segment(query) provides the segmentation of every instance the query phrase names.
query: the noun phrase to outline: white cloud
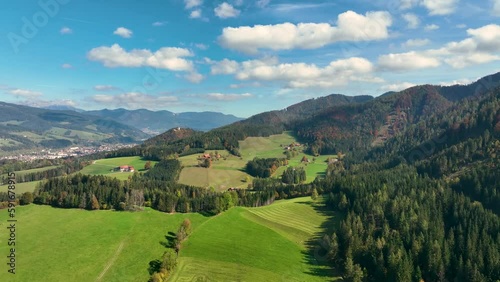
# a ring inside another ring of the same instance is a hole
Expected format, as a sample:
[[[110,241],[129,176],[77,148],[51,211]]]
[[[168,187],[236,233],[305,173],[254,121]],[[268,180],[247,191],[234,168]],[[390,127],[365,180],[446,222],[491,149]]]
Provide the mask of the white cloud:
[[[447,15],[452,13],[455,11],[456,7],[459,2],[459,0],[422,0],[422,5],[429,10],[429,14],[432,15]]]
[[[213,62],[213,63],[212,67],[211,65],[211,74],[215,75],[222,74],[234,74],[238,71],[239,67],[239,63],[235,61],[226,59],[221,60],[223,61]]]
[[[421,47],[429,44],[430,42],[430,40],[428,39],[410,39],[401,45],[405,48]]]
[[[212,93],[211,93],[206,95],[206,98],[210,100],[221,101],[233,101],[240,100],[253,97],[253,96],[251,93],[235,94]]]
[[[338,15],[337,26],[332,26],[327,23],[301,23],[297,24],[287,23],[272,25],[267,25],[243,26],[234,28],[230,27],[224,28],[221,36],[219,36],[219,42],[224,47],[248,53],[256,53],[260,49],[285,50],[296,49],[310,49],[319,48],[332,43],[346,41],[365,41],[378,40],[388,38],[388,28],[392,23],[391,15],[387,12],[368,12],[364,16],[351,11]]]
[[[220,18],[223,19],[235,17],[239,16],[240,12],[238,9],[236,9],[231,5],[226,2],[224,2],[222,3],[214,9],[215,15]]]
[[[110,85],[95,85],[93,88],[94,90],[99,91],[109,91],[118,90],[118,88],[114,86]]]
[[[395,71],[403,71],[423,69],[428,68],[432,68],[440,66],[440,61],[434,57],[421,53],[413,52],[394,54],[381,55],[378,59],[378,64],[380,68],[384,70]]]
[[[381,91],[393,91],[398,92],[412,87],[416,85],[416,84],[408,82],[401,82],[403,83],[398,83],[385,85],[380,88]]]
[[[197,84],[204,80],[205,77],[202,75],[196,72],[192,72],[188,74],[183,77],[192,83],[196,83]]]
[[[195,47],[201,50],[206,50],[210,47],[208,45],[200,43],[198,43],[194,45]]]
[[[260,8],[264,8],[269,5],[270,1],[271,0],[259,0],[256,2],[256,6]]]
[[[468,66],[487,63],[500,60],[500,25],[492,24],[475,29],[467,29],[469,37],[457,42],[450,42],[438,49],[432,49],[416,52],[383,55],[379,56],[378,63],[380,68],[385,70],[400,71],[405,71],[436,67],[440,65],[444,62],[454,68],[463,68]]]
[[[239,63],[227,59],[219,62],[212,62],[212,74],[234,74],[236,79],[244,81],[266,82],[278,82],[287,88],[330,88],[335,86],[344,85],[354,81],[359,81],[375,83],[381,83],[382,79],[371,76],[374,69],[372,63],[363,58],[352,58],[334,61],[324,67],[320,67],[314,64],[298,63],[279,63],[276,57],[262,58],[264,59],[246,61]]]
[[[60,29],[60,33],[64,35],[65,34],[72,34],[73,32],[73,30],[71,28],[67,27],[63,27]]]
[[[404,10],[409,9],[418,4],[419,0],[400,0],[400,9]]]
[[[119,108],[121,107],[129,109],[138,109],[142,108],[153,109],[158,109],[163,108],[174,105],[178,102],[178,98],[174,96],[154,96],[137,92],[132,92],[128,93],[124,93],[116,95],[95,95],[91,97],[92,101],[102,106],[113,108]]]
[[[428,51],[444,57],[445,57],[445,62],[455,68],[461,68],[472,65],[487,63],[493,61],[500,60],[500,56],[496,55],[500,52],[500,25],[491,24],[475,29],[468,29],[467,32],[470,37],[458,42],[451,42],[446,44],[442,49]]]
[[[43,95],[41,92],[24,89],[17,88],[15,89],[11,89],[7,91],[7,93],[15,96],[18,98],[23,97],[21,98],[31,99],[39,97]]]
[[[447,82],[440,82],[439,85],[444,86],[462,85],[468,85],[474,82],[474,80],[468,79],[458,79],[460,80],[455,80]]]
[[[107,67],[149,67],[167,69],[173,71],[193,71],[193,63],[190,61],[183,58],[193,56],[193,54],[188,49],[173,47],[163,47],[153,53],[152,51],[145,49],[134,49],[130,51],[126,51],[119,44],[115,44],[109,47],[105,46],[94,48],[88,52],[87,57],[89,60],[101,62]]]
[[[202,13],[201,9],[197,9],[192,11],[191,12],[189,18],[195,19],[197,18],[201,18],[202,14]]]
[[[458,68],[457,69],[466,67],[472,65],[487,63],[493,61],[495,61],[500,60],[499,56],[486,53],[473,53],[475,54],[465,55],[460,55],[445,59],[445,62],[454,68]]]
[[[65,63],[60,66],[65,69],[70,69],[74,67],[70,64],[66,63]]]
[[[407,13],[402,15],[403,19],[407,22],[407,28],[412,29],[416,29],[420,24],[420,20],[418,16],[412,13]]]
[[[500,17],[500,0],[492,0],[493,2],[493,7],[492,12],[494,16]]]
[[[427,31],[431,31],[436,30],[440,28],[438,25],[434,24],[429,24],[427,25],[423,28]]]
[[[203,0],[184,0],[186,10],[187,9],[189,9],[200,6],[203,4]]]
[[[153,23],[152,22],[152,26],[157,27],[163,26],[168,23],[165,21],[157,21]]]
[[[467,27],[467,25],[465,24],[457,24],[456,27],[462,29]]]
[[[133,32],[130,30],[124,27],[119,27],[113,32],[113,34],[120,36],[124,38],[130,38],[132,36]]]

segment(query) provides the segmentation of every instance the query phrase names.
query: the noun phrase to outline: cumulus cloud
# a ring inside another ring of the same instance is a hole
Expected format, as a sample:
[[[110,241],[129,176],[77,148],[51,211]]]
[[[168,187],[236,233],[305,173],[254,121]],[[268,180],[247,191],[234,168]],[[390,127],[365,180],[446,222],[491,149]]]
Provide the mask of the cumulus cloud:
[[[398,92],[407,89],[416,85],[417,84],[415,84],[408,82],[401,82],[403,83],[398,83],[385,85],[380,88],[381,91],[393,91]]]
[[[95,95],[91,97],[91,101],[97,103],[101,106],[105,106],[111,108],[117,108],[138,109],[142,108],[153,109],[158,109],[163,108],[174,105],[178,102],[178,98],[174,96],[154,96],[137,92],[132,92],[128,93],[124,93],[116,95]]]
[[[439,26],[435,24],[429,24],[427,25],[423,28],[427,31],[431,31],[439,29]]]
[[[209,61],[209,63],[212,63],[211,70],[211,74],[215,75],[222,74],[234,74],[238,71],[239,67],[239,63],[235,61],[226,59],[221,60],[223,61],[213,62]]]
[[[93,88],[94,90],[99,91],[111,91],[118,90],[118,88],[112,85],[95,85]]]
[[[409,9],[418,4],[419,2],[419,0],[400,0],[400,8],[404,10]]]
[[[130,38],[132,36],[133,32],[130,30],[124,27],[119,27],[113,32],[113,34],[120,36],[124,38]]]
[[[432,68],[440,66],[440,61],[432,56],[429,56],[423,53],[419,53],[412,51],[412,52],[393,54],[381,55],[378,59],[378,64],[380,68],[384,70],[395,71],[403,71],[423,69],[428,68]]]
[[[282,83],[285,88],[329,88],[334,86],[345,85],[350,82],[355,81],[360,81],[378,83],[383,81],[379,78],[373,77],[372,73],[374,69],[372,63],[363,58],[352,58],[334,61],[323,68],[314,64],[298,63],[279,63],[277,58],[272,57],[262,59],[245,61],[240,63],[226,59],[218,62],[212,62],[212,74],[233,74],[236,79],[244,81],[267,82],[277,82]]]
[[[426,8],[428,9],[430,15],[447,15],[452,13],[455,11],[456,7],[459,2],[459,0],[422,0],[422,5]]]
[[[11,89],[7,90],[7,93],[17,97],[17,98],[21,98],[32,99],[39,97],[43,95],[41,92],[29,90],[27,89],[14,88],[16,89]]]
[[[500,52],[500,25],[491,24],[475,29],[468,29],[467,32],[470,37],[458,42],[451,42],[447,44],[442,48],[437,50],[431,50],[428,52],[445,57],[445,62],[455,68],[461,68],[472,65],[485,63],[500,60],[500,56],[496,55]]]
[[[155,52],[145,49],[134,49],[130,51],[126,51],[119,44],[115,44],[109,47],[105,46],[94,48],[88,52],[87,57],[90,60],[100,62],[107,67],[149,67],[167,69],[173,71],[193,71],[194,67],[192,62],[183,57],[189,57],[194,55],[188,49],[173,47],[163,47]]]
[[[253,96],[251,93],[235,94],[212,93],[211,93],[205,96],[207,100],[224,101],[233,101],[240,100],[253,97]]]
[[[233,6],[226,2],[224,2],[222,3],[214,9],[215,15],[220,18],[223,19],[235,17],[239,16],[240,12],[239,10],[234,8]]]
[[[299,49],[310,49],[319,48],[332,43],[346,41],[367,41],[384,39],[389,37],[388,27],[392,25],[392,18],[388,12],[369,12],[364,15],[358,14],[352,11],[349,11],[338,15],[337,26],[333,26],[328,23],[301,23],[297,24],[287,23],[272,25],[262,25],[234,27],[230,27],[224,28],[222,33],[219,37],[219,42],[223,47],[248,53],[256,53],[260,49],[282,50]]]
[[[500,60],[500,26],[495,24],[491,24],[475,29],[467,29],[469,37],[460,41],[449,42],[439,49],[432,49],[416,52],[414,51],[406,53],[382,55],[378,59],[378,64],[381,69],[397,71],[404,71],[413,70],[436,67],[440,65],[444,62],[454,68],[463,68],[471,65],[482,64]]]
[[[412,29],[416,29],[420,24],[420,20],[418,16],[412,13],[407,13],[402,15],[403,19],[407,22],[407,28]]]
[[[191,12],[189,18],[195,19],[197,18],[201,18],[202,14],[202,13],[201,9],[197,9],[192,11]]]
[[[63,27],[60,29],[60,33],[64,35],[65,34],[69,34],[73,33],[73,30],[71,28],[67,27]]]
[[[183,77],[192,83],[199,83],[204,80],[205,77],[202,75],[196,72],[192,72],[188,74]]]
[[[189,9],[200,6],[203,4],[203,0],[184,0],[186,10],[187,9]]]
[[[72,65],[68,63],[65,63],[60,66],[65,69],[70,69],[74,67]]]
[[[401,45],[405,48],[421,47],[429,44],[430,42],[430,40],[428,39],[410,39]]]

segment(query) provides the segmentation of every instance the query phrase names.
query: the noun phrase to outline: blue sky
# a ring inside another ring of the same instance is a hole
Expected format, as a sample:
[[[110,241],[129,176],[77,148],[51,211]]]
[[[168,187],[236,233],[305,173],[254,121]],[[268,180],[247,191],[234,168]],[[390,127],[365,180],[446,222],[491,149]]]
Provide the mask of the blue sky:
[[[391,90],[401,90],[413,85],[428,83],[437,84],[470,83],[480,77],[500,71],[500,0],[475,1],[461,0],[316,1],[242,0],[214,1],[192,0],[37,0],[4,1],[0,13],[0,100],[31,105],[65,104],[84,109],[116,108],[166,110],[174,112],[197,111],[217,111],[244,117],[268,110],[281,109],[300,101],[333,93],[376,96]]]

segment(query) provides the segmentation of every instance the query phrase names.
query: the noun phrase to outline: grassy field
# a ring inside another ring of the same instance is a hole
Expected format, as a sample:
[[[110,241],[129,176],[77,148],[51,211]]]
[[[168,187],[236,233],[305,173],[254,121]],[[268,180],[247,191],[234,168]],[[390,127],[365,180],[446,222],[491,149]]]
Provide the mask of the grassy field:
[[[15,189],[16,195],[20,196],[22,193],[27,192],[32,192],[35,190],[36,186],[40,181],[35,181],[31,182],[18,183],[14,186],[17,188]],[[8,185],[0,185],[0,192],[7,192],[8,190]]]
[[[276,135],[272,135],[269,137],[249,137],[244,140],[239,142],[240,151],[243,159],[246,161],[252,160],[256,157],[263,158],[281,158],[285,156],[283,153],[284,149],[280,145],[285,146],[294,142],[296,142],[295,138],[288,133],[286,131],[285,133]]]
[[[253,178],[244,171],[246,163],[256,157],[261,158],[284,158],[284,146],[296,142],[295,138],[287,132],[282,134],[274,135],[267,137],[249,137],[244,140],[239,142],[240,150],[242,157],[237,157],[224,150],[219,152],[226,160],[221,159],[212,162],[212,167],[209,169],[197,167],[199,154],[184,156],[179,159],[184,167],[180,175],[179,183],[202,187],[213,187],[219,191],[225,190],[230,187],[246,188],[249,183],[241,181],[248,178],[251,182]],[[301,152],[297,155],[289,160],[289,166],[298,167],[304,167],[307,176],[306,183],[311,183],[316,177],[325,175],[327,167],[327,159],[331,157],[337,158],[337,155],[324,155],[316,157]],[[271,176],[277,178],[281,176],[286,167],[281,167]],[[301,162],[303,156],[306,156],[310,162],[306,164]],[[206,151],[206,153],[213,153],[216,151]]]
[[[184,168],[181,172],[179,179],[179,183],[201,187],[213,187],[218,191],[224,191],[231,187],[247,188],[248,183],[241,181],[246,180],[247,176],[251,178],[249,175],[242,170],[247,162],[231,154],[228,151],[223,150],[217,151],[222,157],[218,160],[213,160],[211,168],[206,168],[198,167],[198,158],[200,154],[185,156],[179,158]],[[207,150],[206,153],[215,153],[216,151]]]
[[[127,179],[133,173],[129,172],[112,172],[113,168],[124,165],[134,166],[135,171],[144,171],[144,166],[147,161],[140,158],[142,157],[134,156],[136,157],[126,157],[103,159],[97,160],[92,164],[85,167],[79,172],[83,174],[98,175],[104,175],[117,178],[121,180]],[[152,161],[152,167],[156,162]]]
[[[151,210],[140,212],[86,211],[75,209],[57,209],[46,206],[29,205],[16,208],[16,215],[17,223],[16,252],[17,258],[16,275],[8,276],[7,267],[4,262],[0,281],[137,281],[147,281],[149,276],[147,269],[151,260],[159,259],[166,248],[158,242],[165,240],[168,231],[175,232],[184,218],[190,218],[195,232],[198,226],[209,218],[196,214],[177,214],[171,215]],[[8,235],[6,227],[7,211],[1,209],[0,218],[0,253],[4,259],[8,252],[8,247],[6,241]]]
[[[333,275],[330,268],[318,262],[306,246],[314,248],[313,239],[325,232],[330,232],[335,226],[324,224],[328,222],[336,222],[335,215],[322,210],[322,205],[312,203],[309,197],[279,201],[269,206],[256,208],[237,207],[214,217],[206,217],[199,214],[167,214],[148,209],[141,212],[88,211],[76,209],[58,209],[47,206],[32,205],[16,207],[16,238],[17,274],[7,281],[65,281],[69,279],[73,281],[147,281],[149,275],[147,270],[150,261],[160,258],[166,248],[159,242],[165,242],[166,232],[175,232],[184,218],[192,220],[193,233],[184,243],[178,261],[178,266],[169,281],[332,281],[324,276]],[[7,237],[7,213],[5,209],[0,215],[0,252],[2,256],[8,254]]]
[[[180,254],[179,266],[169,281],[328,281],[324,275],[333,275],[329,267],[319,264],[306,248],[313,238],[319,235],[329,227],[324,225],[325,221],[333,216],[321,211],[321,207],[313,206],[309,198],[299,198],[292,200],[280,201],[267,207],[255,208],[234,208],[221,215],[211,218],[201,225],[197,229],[184,244]]]
[[[27,192],[33,192],[36,187],[36,185],[41,181],[32,181],[34,182],[30,182],[16,183],[16,191],[15,189],[16,194],[20,196],[22,193]],[[41,172],[55,168],[59,167],[57,166],[47,166],[47,167],[18,171],[15,172],[16,176],[19,176],[29,174],[27,173]],[[8,185],[0,185],[0,192],[7,192],[8,190]],[[1,176],[7,177],[7,175],[5,174]]]

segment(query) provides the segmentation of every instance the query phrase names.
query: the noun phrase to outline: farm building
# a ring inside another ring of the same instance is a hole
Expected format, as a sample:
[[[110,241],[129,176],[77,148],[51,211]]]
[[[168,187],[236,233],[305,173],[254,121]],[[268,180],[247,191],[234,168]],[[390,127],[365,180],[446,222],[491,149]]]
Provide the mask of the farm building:
[[[134,172],[135,170],[133,166],[124,165],[119,167],[120,172]]]

